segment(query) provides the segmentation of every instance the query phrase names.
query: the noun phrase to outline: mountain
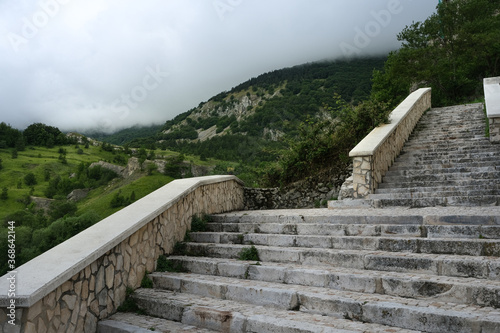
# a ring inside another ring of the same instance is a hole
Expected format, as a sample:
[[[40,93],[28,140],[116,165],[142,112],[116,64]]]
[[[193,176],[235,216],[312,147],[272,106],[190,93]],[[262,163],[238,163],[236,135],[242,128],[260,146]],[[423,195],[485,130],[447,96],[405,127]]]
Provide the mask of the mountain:
[[[123,129],[111,134],[104,133],[104,132],[89,131],[83,133],[85,136],[94,138],[94,139],[112,144],[119,145],[124,145],[138,139],[154,136],[164,127],[161,123],[160,125],[142,126],[136,126],[129,128]]]
[[[134,130],[138,134],[140,130],[131,129],[123,131],[130,137],[137,136],[132,140],[119,142],[122,144],[127,143],[134,147],[159,147],[194,155],[253,164],[276,160],[279,150],[287,147],[286,140],[297,136],[302,123],[332,117],[331,113],[326,111],[325,106],[335,106],[337,95],[350,104],[355,105],[369,97],[371,89],[371,79],[373,71],[382,69],[386,58],[381,57],[316,62],[273,71],[251,79],[227,91],[222,92],[206,101],[166,122],[159,132],[149,136],[131,134]],[[114,140],[118,133],[112,137],[101,137],[105,141]]]

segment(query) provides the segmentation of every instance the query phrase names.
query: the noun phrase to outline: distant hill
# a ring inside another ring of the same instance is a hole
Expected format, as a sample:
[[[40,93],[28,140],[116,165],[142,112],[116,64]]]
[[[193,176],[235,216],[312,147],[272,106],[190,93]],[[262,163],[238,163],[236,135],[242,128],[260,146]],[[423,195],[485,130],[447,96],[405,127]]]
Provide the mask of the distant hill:
[[[129,128],[123,129],[114,133],[110,134],[105,133],[101,132],[95,132],[91,131],[85,132],[83,134],[96,140],[122,146],[135,140],[144,138],[148,138],[154,136],[163,128],[163,123],[158,125],[144,126],[136,126]]]
[[[300,124],[307,120],[321,119],[332,116],[325,111],[325,105],[335,106],[335,95],[352,104],[356,104],[368,98],[371,90],[371,80],[373,71],[382,69],[386,57],[316,62],[273,71],[251,79],[227,91],[222,92],[206,101],[166,122],[161,128],[154,126],[145,128],[137,127],[123,130],[112,135],[96,136],[101,140],[117,144],[129,144],[133,147],[162,148],[200,156],[247,163],[258,163],[277,159],[276,151],[287,146],[284,138],[292,138],[298,134]]]

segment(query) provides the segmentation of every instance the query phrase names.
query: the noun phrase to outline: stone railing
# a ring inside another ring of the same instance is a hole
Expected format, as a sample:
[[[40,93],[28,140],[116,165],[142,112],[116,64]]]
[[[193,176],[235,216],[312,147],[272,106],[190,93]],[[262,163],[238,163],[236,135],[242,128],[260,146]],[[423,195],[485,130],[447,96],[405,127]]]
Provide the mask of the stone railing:
[[[352,178],[353,186],[353,196],[355,199],[364,198],[368,195],[373,193],[381,182],[382,178],[397,156],[423,113],[431,107],[431,88],[421,88],[410,95],[398,106],[393,110],[389,117],[390,123],[382,125],[376,128],[371,132],[350,152],[349,156],[353,158],[353,174]]]
[[[194,215],[226,212],[243,208],[244,193],[242,181],[233,176],[212,176],[177,180],[172,182],[85,230],[77,235],[19,267],[15,271],[0,278],[0,332],[95,332],[98,321],[115,312],[126,296],[126,288],[138,288],[146,271],[154,271],[157,258],[161,255],[170,253],[176,242],[182,241]],[[15,317],[14,325],[8,322]],[[9,288],[16,296],[9,295]]]
[[[483,82],[484,86],[485,98],[486,109],[487,117],[489,122],[489,126],[490,142],[500,142],[500,77],[495,77],[493,78],[485,78]]]

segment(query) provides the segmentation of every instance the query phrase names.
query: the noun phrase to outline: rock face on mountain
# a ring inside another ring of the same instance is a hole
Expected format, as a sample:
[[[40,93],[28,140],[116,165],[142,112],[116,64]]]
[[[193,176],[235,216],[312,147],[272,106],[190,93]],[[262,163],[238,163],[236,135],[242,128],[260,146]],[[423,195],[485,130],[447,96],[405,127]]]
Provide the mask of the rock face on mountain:
[[[125,170],[127,168],[120,166],[102,161],[98,161],[100,162],[95,162],[90,165],[89,168],[92,168],[99,165],[100,166],[107,169],[114,171],[117,174],[121,176],[124,176]]]
[[[79,201],[83,199],[87,196],[90,191],[90,189],[76,189],[67,195],[67,199],[70,201],[74,201],[75,202]]]

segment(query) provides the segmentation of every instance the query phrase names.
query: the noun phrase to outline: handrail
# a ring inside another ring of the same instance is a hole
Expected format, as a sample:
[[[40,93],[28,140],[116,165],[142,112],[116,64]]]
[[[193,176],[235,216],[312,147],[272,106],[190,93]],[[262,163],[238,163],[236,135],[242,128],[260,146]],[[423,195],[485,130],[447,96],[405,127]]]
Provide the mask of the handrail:
[[[486,112],[487,114],[489,129],[489,135],[490,141],[496,143],[500,142],[500,77],[495,77],[491,78],[485,78],[483,82],[485,95]]]
[[[124,299],[127,287],[137,288],[146,271],[153,271],[159,255],[171,252],[175,243],[182,240],[190,225],[192,216],[203,213],[210,214],[242,209],[244,200],[243,183],[235,176],[210,176],[175,180],[96,224],[16,269],[15,297],[9,297],[8,293],[9,287],[8,274],[0,278],[0,319],[10,313],[8,307],[14,299],[16,310],[16,324],[22,325],[22,331],[30,327],[38,331],[38,325],[47,325],[55,322],[66,326],[67,316],[75,318],[74,327],[80,322],[86,325],[96,325],[97,321],[114,312]],[[89,309],[80,313],[82,307]],[[4,323],[0,323],[0,332]]]
[[[353,182],[354,198],[364,198],[370,194],[372,194],[381,182],[382,178],[397,156],[423,113],[431,107],[431,88],[421,88],[411,94],[400,104],[393,110],[389,117],[390,123],[381,125],[370,132],[348,155],[353,158]]]

